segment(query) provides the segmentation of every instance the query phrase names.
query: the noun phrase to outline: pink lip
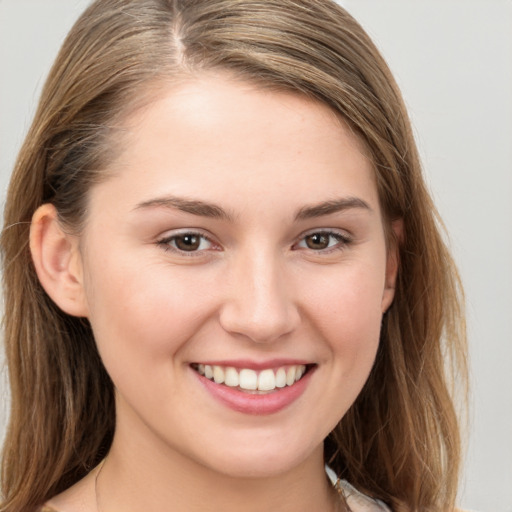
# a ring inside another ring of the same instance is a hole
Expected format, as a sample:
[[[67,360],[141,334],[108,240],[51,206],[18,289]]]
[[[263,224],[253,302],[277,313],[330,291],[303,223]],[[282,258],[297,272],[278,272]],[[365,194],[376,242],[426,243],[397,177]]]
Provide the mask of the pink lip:
[[[298,381],[294,384],[274,391],[266,394],[250,394],[221,384],[217,384],[194,371],[195,374],[199,381],[213,397],[231,409],[245,414],[260,415],[267,415],[276,413],[291,405],[294,402],[304,393],[308,385],[316,367],[313,367]],[[253,365],[249,366],[245,366],[246,362],[240,367],[256,369]],[[266,364],[262,368],[275,368],[274,364],[270,365]],[[232,362],[226,366],[236,367],[239,365]],[[285,366],[281,364],[279,366]]]

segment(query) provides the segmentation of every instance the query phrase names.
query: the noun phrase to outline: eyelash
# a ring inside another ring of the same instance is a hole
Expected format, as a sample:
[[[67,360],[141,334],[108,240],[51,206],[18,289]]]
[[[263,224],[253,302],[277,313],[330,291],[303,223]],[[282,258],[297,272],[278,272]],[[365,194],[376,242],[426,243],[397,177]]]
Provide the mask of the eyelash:
[[[206,241],[212,246],[216,245],[210,238],[199,232],[189,231],[179,233],[175,234],[161,239],[157,241],[157,245],[161,247],[166,251],[173,252],[181,256],[190,257],[199,257],[206,250],[211,248],[204,249],[200,249],[201,245]],[[200,244],[198,249],[189,251],[181,249],[173,244],[175,244],[177,240],[186,238],[187,237],[196,237],[200,239]]]
[[[199,257],[206,251],[215,246],[215,243],[207,236],[200,232],[188,231],[175,234],[161,239],[157,241],[157,245],[161,247],[166,251],[170,251],[185,257]],[[343,250],[352,243],[352,238],[339,232],[326,229],[327,230],[316,230],[302,235],[299,241],[293,245],[293,248],[308,250],[318,254],[330,254],[331,252]],[[301,246],[301,244],[307,244],[307,238],[316,236],[325,236],[329,237],[329,244],[326,248],[316,249],[305,246]],[[186,238],[187,237],[196,237],[200,239],[198,248],[190,251],[181,249],[175,245],[177,240]],[[200,249],[204,242],[210,243],[210,247]],[[337,240],[335,244],[331,245],[331,239]]]
[[[352,238],[349,236],[340,232],[327,229],[322,230],[315,230],[310,232],[303,235],[300,240],[295,246],[299,246],[299,244],[306,243],[307,237],[320,236],[326,236],[331,239],[335,239],[336,243],[327,247],[323,249],[316,250],[308,247],[300,247],[306,250],[309,250],[315,253],[324,254],[328,254],[332,252],[337,251],[343,250],[352,243]]]

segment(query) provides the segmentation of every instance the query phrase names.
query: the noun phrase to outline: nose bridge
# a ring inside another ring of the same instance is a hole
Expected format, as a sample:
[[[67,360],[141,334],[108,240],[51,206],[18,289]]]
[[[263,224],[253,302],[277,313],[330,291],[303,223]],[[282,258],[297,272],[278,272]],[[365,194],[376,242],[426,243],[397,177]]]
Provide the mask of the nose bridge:
[[[260,247],[240,253],[233,262],[230,277],[229,296],[224,305],[221,315],[221,323],[227,331],[243,335],[257,342],[265,342],[272,341],[292,331],[296,327],[299,320],[299,315],[292,297],[291,288],[282,259],[278,252],[269,247]]]

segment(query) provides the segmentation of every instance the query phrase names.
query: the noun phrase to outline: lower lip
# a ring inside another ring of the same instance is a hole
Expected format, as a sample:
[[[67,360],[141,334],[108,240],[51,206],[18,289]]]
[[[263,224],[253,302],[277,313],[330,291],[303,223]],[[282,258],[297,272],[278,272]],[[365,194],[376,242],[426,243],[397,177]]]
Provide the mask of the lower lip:
[[[207,390],[215,398],[231,409],[240,413],[256,415],[267,415],[276,413],[286,408],[296,401],[304,392],[310,380],[311,376],[314,372],[312,367],[301,379],[291,386],[287,386],[265,394],[256,394],[246,393],[235,388],[216,383],[199,374],[193,370],[201,383]]]

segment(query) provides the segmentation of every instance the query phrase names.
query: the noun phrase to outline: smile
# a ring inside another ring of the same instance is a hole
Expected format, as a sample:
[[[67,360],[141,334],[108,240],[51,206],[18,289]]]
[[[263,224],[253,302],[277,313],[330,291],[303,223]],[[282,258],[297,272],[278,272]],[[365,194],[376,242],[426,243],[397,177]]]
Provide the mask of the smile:
[[[217,365],[195,364],[190,366],[198,373],[210,381],[246,392],[259,393],[259,392],[266,393],[279,389],[291,386],[300,380],[307,373],[309,365],[292,365],[271,369],[266,369],[259,371],[247,368],[242,368],[228,367]]]

